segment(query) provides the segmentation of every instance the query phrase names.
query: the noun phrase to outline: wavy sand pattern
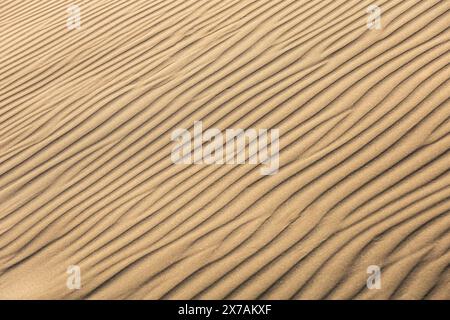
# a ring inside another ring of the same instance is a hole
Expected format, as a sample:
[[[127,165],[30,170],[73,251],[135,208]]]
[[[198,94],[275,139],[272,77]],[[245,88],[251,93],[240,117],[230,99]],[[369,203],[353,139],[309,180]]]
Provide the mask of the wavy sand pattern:
[[[380,0],[375,3],[382,8],[382,30],[368,30],[366,9],[374,0],[45,0],[0,0],[0,298],[125,299],[450,299],[450,65],[450,0]],[[170,157],[173,146],[170,133],[177,128],[192,128],[194,121],[203,121],[205,128],[280,128],[280,171],[273,176],[262,176],[256,165],[174,165]],[[68,4],[78,3],[82,11],[82,29],[69,31],[66,26]],[[367,266],[380,265],[382,272],[382,289],[370,291],[366,286]],[[67,267],[78,264],[83,275],[80,291],[66,288]]]

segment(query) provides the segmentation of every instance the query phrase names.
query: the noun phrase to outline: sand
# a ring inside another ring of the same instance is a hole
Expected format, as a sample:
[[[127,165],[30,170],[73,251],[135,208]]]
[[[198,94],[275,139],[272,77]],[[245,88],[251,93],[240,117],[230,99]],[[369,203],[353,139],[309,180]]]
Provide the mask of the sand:
[[[369,0],[73,0],[0,0],[0,299],[450,299],[450,66],[450,2],[446,0],[382,0],[375,2],[382,10],[381,29],[367,27]],[[204,128],[251,128],[280,129],[279,171],[272,175],[260,175],[261,164],[173,164],[171,133],[178,128],[192,129],[195,121],[202,121]],[[81,27],[69,30],[67,7],[76,3],[81,10]],[[379,267],[381,287],[368,289],[369,266]],[[70,287],[72,265],[78,267],[80,288]]]

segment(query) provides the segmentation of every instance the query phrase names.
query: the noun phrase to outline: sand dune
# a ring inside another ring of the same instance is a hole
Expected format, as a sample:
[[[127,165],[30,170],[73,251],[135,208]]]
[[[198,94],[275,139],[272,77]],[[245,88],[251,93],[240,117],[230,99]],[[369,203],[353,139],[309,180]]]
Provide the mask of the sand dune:
[[[450,2],[446,0],[380,0],[375,3],[382,9],[381,30],[367,27],[369,0],[45,0],[0,0],[0,295],[1,299],[450,299],[450,29]],[[204,129],[277,128],[280,133],[279,173],[265,176],[260,174],[261,164],[173,164],[171,132],[182,127],[192,132],[195,121],[202,121]],[[81,29],[67,29],[67,7],[75,3],[81,8]],[[368,266],[381,267],[381,289],[367,288]],[[73,291],[67,284],[69,266],[80,266],[82,287]]]

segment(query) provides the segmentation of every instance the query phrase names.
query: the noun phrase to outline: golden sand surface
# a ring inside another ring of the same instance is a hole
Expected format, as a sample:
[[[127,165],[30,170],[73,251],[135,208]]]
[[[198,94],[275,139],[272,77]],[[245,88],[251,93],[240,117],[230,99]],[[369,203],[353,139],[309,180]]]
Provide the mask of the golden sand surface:
[[[193,0],[0,0],[0,299],[450,299],[450,89],[450,0]],[[204,129],[279,129],[279,170],[274,175],[261,175],[261,164],[176,164],[170,159],[175,144],[170,135],[179,127],[192,132],[195,121],[201,121]],[[381,8],[381,28],[368,28],[368,7],[374,3]],[[367,288],[368,266],[380,266],[381,289]],[[73,4],[80,6],[80,28],[69,28],[67,8]],[[68,287],[71,266],[80,267],[81,288]]]

